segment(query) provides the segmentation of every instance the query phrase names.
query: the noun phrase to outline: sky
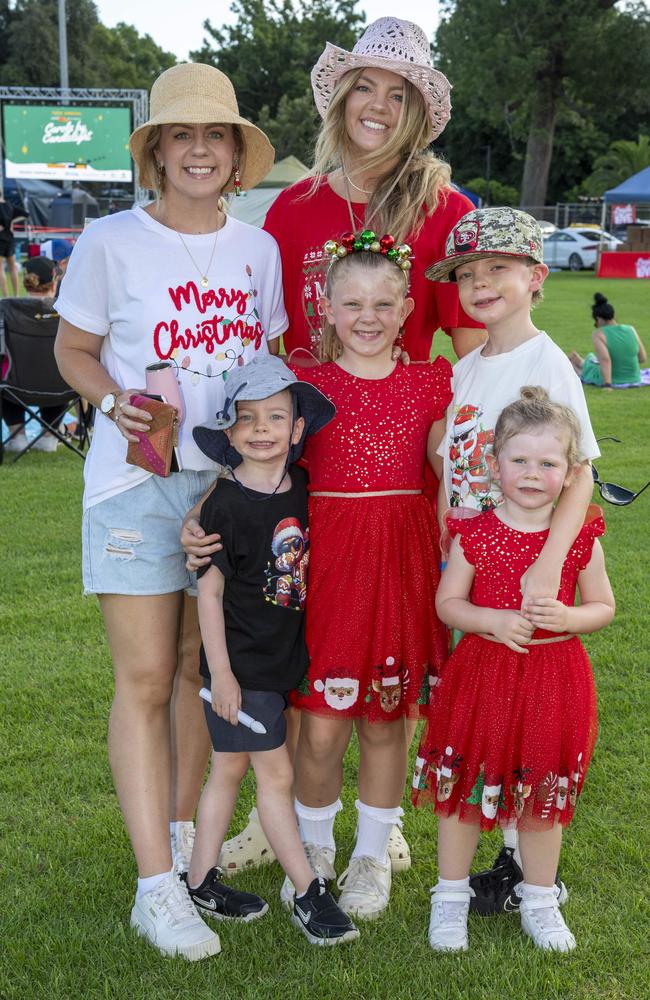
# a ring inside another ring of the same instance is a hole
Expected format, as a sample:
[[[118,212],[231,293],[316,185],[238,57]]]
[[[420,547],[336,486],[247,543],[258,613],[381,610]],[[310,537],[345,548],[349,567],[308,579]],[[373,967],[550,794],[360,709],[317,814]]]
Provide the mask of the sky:
[[[134,26],[140,34],[149,34],[163,50],[174,53],[179,60],[187,59],[190,51],[201,48],[204,36],[202,26],[207,18],[214,25],[233,23],[234,18],[230,11],[231,0],[185,0],[178,6],[174,3],[160,2],[154,5],[150,0],[95,0],[101,21],[110,28],[121,21]],[[431,39],[438,23],[437,2],[432,0],[359,0],[358,9],[364,11],[368,23],[382,16],[395,15],[398,7],[400,17],[417,22]]]

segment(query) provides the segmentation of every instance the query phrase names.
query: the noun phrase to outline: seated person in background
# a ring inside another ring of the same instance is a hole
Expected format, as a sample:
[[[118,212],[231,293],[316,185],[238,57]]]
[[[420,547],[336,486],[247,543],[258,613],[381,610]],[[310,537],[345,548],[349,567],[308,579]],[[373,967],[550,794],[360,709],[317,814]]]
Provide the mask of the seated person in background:
[[[53,311],[54,291],[56,276],[56,264],[47,257],[34,257],[27,260],[23,268],[23,283],[26,297],[41,300],[44,313]],[[9,452],[21,452],[28,446],[28,439],[24,430],[26,413],[24,407],[6,398],[3,404],[3,417],[11,433],[18,431],[4,447]],[[62,420],[66,408],[59,406],[41,408],[41,414],[48,423],[55,426]],[[54,452],[58,446],[58,441],[52,434],[46,433],[33,446],[35,451]]]
[[[601,293],[595,293],[592,315],[596,325],[592,337],[595,353],[591,352],[583,359],[575,350],[569,354],[569,360],[583,383],[611,389],[613,385],[627,385],[641,382],[640,364],[646,361],[646,351],[636,331],[632,326],[617,323],[613,307]]]
[[[0,295],[7,296],[7,285],[5,275],[5,261],[11,286],[14,295],[18,295],[18,278],[15,255],[16,243],[11,225],[16,220],[25,218],[25,212],[4,200],[2,193],[2,186],[0,183]]]

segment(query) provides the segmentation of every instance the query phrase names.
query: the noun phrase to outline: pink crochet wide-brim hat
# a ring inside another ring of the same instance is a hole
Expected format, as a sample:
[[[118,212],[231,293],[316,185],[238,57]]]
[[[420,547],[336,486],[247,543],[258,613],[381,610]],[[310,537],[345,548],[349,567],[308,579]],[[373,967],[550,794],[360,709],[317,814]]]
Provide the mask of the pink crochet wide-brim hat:
[[[311,79],[315,102],[319,114],[324,118],[336,88],[342,76],[350,71],[367,67],[375,67],[391,71],[407,79],[420,93],[424,99],[431,124],[430,141],[440,135],[449,120],[451,111],[450,93],[451,85],[445,76],[433,68],[429,42],[424,31],[412,22],[392,17],[383,17],[370,24],[351,52],[329,43],[312,70]]]

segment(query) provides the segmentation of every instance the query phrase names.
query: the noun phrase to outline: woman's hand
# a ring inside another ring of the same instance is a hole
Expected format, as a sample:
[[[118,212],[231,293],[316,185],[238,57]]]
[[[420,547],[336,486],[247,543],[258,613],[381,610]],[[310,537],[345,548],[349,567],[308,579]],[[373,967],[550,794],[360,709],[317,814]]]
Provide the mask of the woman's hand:
[[[197,518],[189,516],[183,523],[180,538],[181,545],[187,556],[186,567],[189,571],[194,572],[200,567],[209,564],[213,553],[222,549],[220,534],[215,533],[207,536]]]
[[[146,390],[140,389],[127,389],[116,395],[115,405],[112,416],[120,432],[125,439],[132,442],[138,442],[139,438],[135,435],[134,431],[148,432],[152,418],[151,414],[130,404],[131,396],[141,394]]]
[[[215,713],[232,725],[238,725],[238,711],[241,707],[241,688],[229,667],[211,675],[212,706]]]
[[[528,644],[534,631],[533,624],[517,612],[508,610],[494,610],[491,621],[490,634],[516,652],[525,653],[529,652],[523,647]]]
[[[521,609],[523,614],[528,615],[532,604],[541,598],[553,598],[557,595],[560,585],[562,564],[553,560],[547,561],[541,554],[525,572],[520,579],[520,586],[522,594],[522,602]]]
[[[567,630],[569,623],[569,608],[556,599],[540,597],[529,604],[527,612],[527,618],[534,627],[543,629],[553,632],[563,632]]]

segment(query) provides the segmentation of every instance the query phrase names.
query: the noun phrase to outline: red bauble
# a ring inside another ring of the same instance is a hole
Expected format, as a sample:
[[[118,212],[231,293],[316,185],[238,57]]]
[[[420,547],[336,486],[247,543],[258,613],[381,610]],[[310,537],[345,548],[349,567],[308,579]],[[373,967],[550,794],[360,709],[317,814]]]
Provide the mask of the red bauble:
[[[380,241],[380,246],[382,250],[387,251],[391,249],[394,245],[395,241],[394,237],[390,235],[384,235]]]
[[[346,232],[341,238],[340,243],[348,250],[352,250],[355,239],[355,235],[351,232]]]

